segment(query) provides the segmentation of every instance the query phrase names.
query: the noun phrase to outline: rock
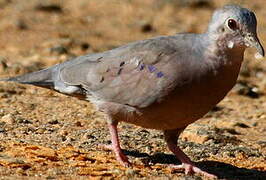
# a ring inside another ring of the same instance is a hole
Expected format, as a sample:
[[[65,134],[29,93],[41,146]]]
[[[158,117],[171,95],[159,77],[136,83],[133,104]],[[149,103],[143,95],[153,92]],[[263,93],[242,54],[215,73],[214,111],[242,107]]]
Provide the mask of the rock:
[[[264,140],[260,140],[262,141],[257,141],[257,142],[261,147],[265,148],[266,146],[266,141]]]
[[[179,3],[178,4],[184,7],[197,8],[212,8],[213,6],[213,1],[209,0],[181,0],[177,2]]]
[[[0,128],[0,133],[5,133],[7,131],[3,128]]]
[[[63,11],[63,10],[60,5],[56,4],[38,4],[35,8],[36,10],[46,12],[51,12],[62,13]]]
[[[15,117],[14,119],[13,115],[9,114],[4,115],[1,119],[1,121],[6,123],[7,124],[11,124],[11,125],[15,123]]]
[[[233,89],[233,92],[235,92],[240,95],[246,96],[252,98],[259,98],[262,94],[259,90],[255,85],[252,85],[245,81],[239,81]]]
[[[249,126],[243,123],[238,122],[233,125],[239,127],[244,128],[251,128]]]
[[[154,29],[152,25],[148,23],[144,24],[141,26],[141,32],[146,33],[154,31]]]
[[[8,67],[6,63],[6,58],[1,56],[0,57],[0,72],[6,71]]]
[[[60,45],[50,48],[50,53],[53,54],[54,53],[59,55],[63,54],[67,54],[68,52],[67,48],[66,47],[62,45]]]
[[[32,124],[32,121],[19,117],[18,116],[17,121],[18,123],[25,124]]]
[[[57,120],[52,120],[48,122],[50,124],[55,125],[53,124],[58,124],[60,122]]]
[[[20,19],[15,22],[16,27],[20,30],[24,30],[28,29],[28,27],[24,20]]]
[[[82,50],[84,51],[90,48],[90,44],[89,44],[85,42],[82,42],[84,43],[80,43],[82,44],[80,45]]]
[[[190,141],[200,144],[202,144],[210,139],[209,135],[208,134],[207,130],[205,130],[205,128],[199,125],[195,124],[188,126],[182,134],[181,136],[182,140],[186,141]]]

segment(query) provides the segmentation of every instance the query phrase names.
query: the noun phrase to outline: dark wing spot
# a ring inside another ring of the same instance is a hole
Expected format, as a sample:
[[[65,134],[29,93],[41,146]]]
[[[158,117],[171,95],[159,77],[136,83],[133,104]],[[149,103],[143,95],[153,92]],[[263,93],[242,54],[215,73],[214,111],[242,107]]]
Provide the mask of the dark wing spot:
[[[117,73],[117,75],[120,75],[122,71],[122,68],[120,68]]]
[[[140,67],[140,71],[142,71],[144,69],[145,65],[143,64],[141,64]]]
[[[158,57],[159,57],[164,53],[162,52],[160,53],[159,53]]]
[[[123,60],[120,64],[120,67],[122,67],[125,63]]]
[[[101,83],[105,80],[103,76],[102,79],[100,81]]]
[[[104,57],[100,57],[96,60],[99,62],[101,62],[101,59]]]

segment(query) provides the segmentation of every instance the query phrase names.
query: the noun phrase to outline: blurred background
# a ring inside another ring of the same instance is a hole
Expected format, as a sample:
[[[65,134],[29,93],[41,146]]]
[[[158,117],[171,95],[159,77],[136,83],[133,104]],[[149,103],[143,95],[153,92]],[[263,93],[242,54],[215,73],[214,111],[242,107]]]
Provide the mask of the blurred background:
[[[213,11],[217,8],[229,3],[238,4],[248,8],[255,12],[258,22],[258,36],[266,49],[266,2],[262,0],[251,1],[243,0],[132,0],[0,0],[0,77],[12,76],[41,69],[80,55],[108,50],[130,42],[161,35],[173,35],[180,32],[201,33],[205,31]],[[97,143],[109,143],[109,136],[102,115],[94,110],[91,104],[44,89],[11,83],[0,83],[0,176],[9,178],[20,177],[43,177],[52,179],[60,177],[84,178],[88,177],[109,178],[153,178],[157,177],[170,178],[184,177],[183,173],[173,172],[161,164],[172,162],[176,163],[165,146],[161,133],[153,130],[146,130],[132,125],[122,124],[121,139],[125,149],[129,149],[130,160],[137,164],[135,168],[128,169],[121,167],[115,160],[112,153],[103,151],[97,149]],[[180,142],[181,146],[190,157],[197,161],[203,161],[200,165],[223,178],[232,179],[258,179],[266,177],[266,113],[265,95],[266,89],[266,61],[254,59],[255,49],[248,49],[245,54],[245,59],[237,85],[222,102],[201,120],[188,127],[181,137]]]

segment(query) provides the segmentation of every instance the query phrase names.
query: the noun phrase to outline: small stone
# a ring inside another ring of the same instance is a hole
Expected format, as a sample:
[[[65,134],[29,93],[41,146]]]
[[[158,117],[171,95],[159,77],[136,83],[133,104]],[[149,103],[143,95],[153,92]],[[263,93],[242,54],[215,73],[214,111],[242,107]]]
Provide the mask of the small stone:
[[[69,133],[65,130],[60,130],[59,133],[61,136],[67,136],[68,134]]]
[[[182,133],[182,135],[181,136],[184,141],[190,141],[200,144],[202,144],[210,139],[209,135],[207,133],[204,128],[205,127],[201,127],[195,124],[190,126]]]
[[[90,44],[89,44],[85,42],[81,43],[81,49],[84,51],[88,49],[89,47],[90,49]]]
[[[238,122],[233,125],[236,126],[243,128],[249,128],[249,126],[243,123]]]
[[[213,6],[213,1],[209,0],[179,0],[181,1],[177,1],[180,6],[194,8],[212,8]]]
[[[3,133],[7,131],[3,128],[0,128],[0,133]]]
[[[82,127],[82,125],[80,121],[78,121],[74,124],[77,125],[75,126]]]
[[[19,117],[18,116],[17,121],[18,123],[25,124],[32,124],[32,121]]]
[[[60,5],[54,4],[38,4],[35,8],[36,10],[46,12],[51,12],[62,13],[63,10],[62,9]]]
[[[139,171],[132,169],[127,169],[125,172],[126,175],[129,176],[133,176],[139,173],[137,172]]]
[[[251,85],[244,81],[239,81],[241,82],[238,82],[233,90],[235,92],[240,95],[246,96],[252,98],[259,98],[261,95],[261,93],[257,87]]]
[[[47,123],[51,124],[58,124],[60,122],[57,120],[52,120]]]
[[[28,27],[24,20],[19,19],[19,20],[16,21],[15,24],[17,28],[21,30],[25,30],[29,28]]]
[[[46,179],[49,180],[56,179],[56,177],[52,176],[47,176]]]
[[[67,48],[65,46],[60,45],[50,48],[50,53],[53,53],[51,54],[55,53],[59,55],[63,54],[67,54],[68,52]]]
[[[8,67],[6,63],[6,58],[5,58],[1,56],[0,57],[0,71],[4,71],[7,70]]]
[[[154,31],[154,29],[152,25],[148,23],[147,23],[143,25],[142,25],[141,30],[143,33],[147,33],[153,31]]]
[[[266,147],[266,141],[262,141],[264,140],[256,142],[262,147]]]
[[[7,124],[14,124],[15,123],[15,119],[14,118],[11,114],[6,114],[8,115],[4,115],[1,119],[1,121],[5,122]]]

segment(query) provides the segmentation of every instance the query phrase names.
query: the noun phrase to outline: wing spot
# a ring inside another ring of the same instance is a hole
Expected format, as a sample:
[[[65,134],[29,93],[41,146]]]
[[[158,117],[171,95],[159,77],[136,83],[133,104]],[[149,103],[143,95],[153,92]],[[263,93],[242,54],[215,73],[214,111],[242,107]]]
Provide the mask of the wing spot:
[[[104,57],[100,57],[96,60],[99,62],[101,62],[101,59]]]
[[[156,67],[151,65],[149,65],[148,68],[151,73],[155,71],[156,71]]]
[[[100,81],[102,83],[105,79],[103,76]]]
[[[122,67],[124,65],[126,64],[124,63],[126,62],[122,61],[119,66]]]
[[[143,65],[142,63],[140,66],[140,71],[142,71],[145,67],[144,63]]]
[[[157,73],[157,77],[160,78],[164,76],[163,71],[162,73],[161,71]]]
[[[117,75],[120,75],[122,71],[122,68],[120,68],[117,73]]]
[[[159,58],[162,54],[163,56],[163,52],[162,52],[158,55]]]

